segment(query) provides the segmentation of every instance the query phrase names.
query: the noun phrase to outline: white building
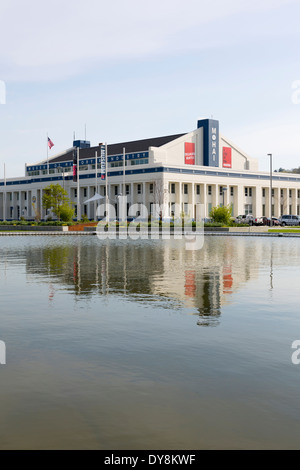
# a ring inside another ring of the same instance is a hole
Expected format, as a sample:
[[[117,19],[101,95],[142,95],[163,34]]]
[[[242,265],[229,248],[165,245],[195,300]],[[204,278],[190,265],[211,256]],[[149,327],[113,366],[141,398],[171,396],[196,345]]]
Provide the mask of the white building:
[[[109,199],[119,213],[118,196],[126,193],[128,205],[139,204],[151,213],[154,204],[166,204],[168,215],[178,212],[185,212],[194,217],[197,204],[202,204],[204,208],[204,216],[207,217],[213,205],[231,204],[233,216],[250,213],[256,216],[270,216],[270,173],[258,171],[258,161],[248,155],[219,133],[219,121],[206,119],[197,122],[197,129],[188,133],[115,144],[107,145],[107,159],[106,180],[101,180],[100,161],[101,146],[91,147],[88,141],[75,141],[72,148],[39,163],[27,165],[25,177],[8,179],[0,182],[0,219],[13,220],[22,216],[28,219],[34,219],[36,213],[40,212],[43,218],[47,215],[42,207],[43,190],[51,183],[60,183],[67,191],[77,210],[78,200],[77,190],[79,185],[80,215],[86,214],[90,220],[96,218],[96,203],[84,203],[96,193],[105,196],[107,187]],[[274,172],[272,176],[272,212],[275,217],[285,214],[300,214],[300,175]],[[74,147],[79,149],[79,184],[73,181],[73,159]],[[126,167],[123,163],[123,152],[125,148]],[[95,159],[97,154],[97,173]]]

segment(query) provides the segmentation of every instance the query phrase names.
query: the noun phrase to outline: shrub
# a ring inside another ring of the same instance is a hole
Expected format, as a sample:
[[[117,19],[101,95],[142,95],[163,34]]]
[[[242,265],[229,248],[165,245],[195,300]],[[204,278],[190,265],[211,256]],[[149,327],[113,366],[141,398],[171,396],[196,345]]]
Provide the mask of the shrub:
[[[231,220],[232,207],[230,206],[215,206],[217,207],[213,207],[209,214],[213,221],[214,222],[220,223],[225,225],[229,225]]]
[[[60,217],[61,221],[66,222],[71,222],[74,216],[74,210],[70,205],[69,203],[64,203],[60,208]]]

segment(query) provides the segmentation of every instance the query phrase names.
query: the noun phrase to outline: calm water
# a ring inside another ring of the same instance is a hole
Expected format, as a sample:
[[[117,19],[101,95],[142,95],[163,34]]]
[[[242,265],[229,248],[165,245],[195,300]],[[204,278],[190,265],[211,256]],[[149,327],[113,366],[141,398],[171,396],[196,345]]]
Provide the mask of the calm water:
[[[207,237],[202,251],[186,251],[180,241],[100,241],[95,237],[6,237],[1,238],[0,263],[1,310],[0,338],[7,346],[7,365],[0,365],[0,449],[127,449],[300,448],[300,367],[291,363],[292,342],[300,338],[300,243],[298,239]]]

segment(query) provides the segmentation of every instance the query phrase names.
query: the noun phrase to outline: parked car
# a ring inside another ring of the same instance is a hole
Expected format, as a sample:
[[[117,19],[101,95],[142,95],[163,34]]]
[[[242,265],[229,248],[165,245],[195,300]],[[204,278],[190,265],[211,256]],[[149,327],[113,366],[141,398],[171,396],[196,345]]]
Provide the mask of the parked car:
[[[235,223],[240,224],[247,224],[252,225],[252,223],[254,219],[253,215],[247,214],[249,215],[240,215],[236,217],[235,222]]]
[[[294,215],[284,215],[280,217],[280,225],[283,226],[287,226],[285,225],[292,226],[296,226],[300,225],[300,216]]]
[[[279,226],[280,224],[280,220],[277,218],[276,217],[272,217],[272,226]],[[270,222],[270,218],[266,217],[262,217],[263,222],[263,226],[264,225],[270,226],[271,225]]]
[[[235,223],[246,224],[250,225],[254,225],[258,226],[259,225],[263,225],[263,219],[260,217],[254,217],[253,215],[249,214],[247,215],[240,215],[235,219]]]

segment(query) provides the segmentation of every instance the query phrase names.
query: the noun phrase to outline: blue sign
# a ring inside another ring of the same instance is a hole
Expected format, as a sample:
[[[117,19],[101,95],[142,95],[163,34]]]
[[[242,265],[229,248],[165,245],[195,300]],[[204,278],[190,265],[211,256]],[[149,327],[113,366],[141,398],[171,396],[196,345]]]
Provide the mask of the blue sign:
[[[219,121],[214,120],[210,119],[206,119],[198,121],[198,128],[203,127],[203,165],[213,167],[219,167]]]

